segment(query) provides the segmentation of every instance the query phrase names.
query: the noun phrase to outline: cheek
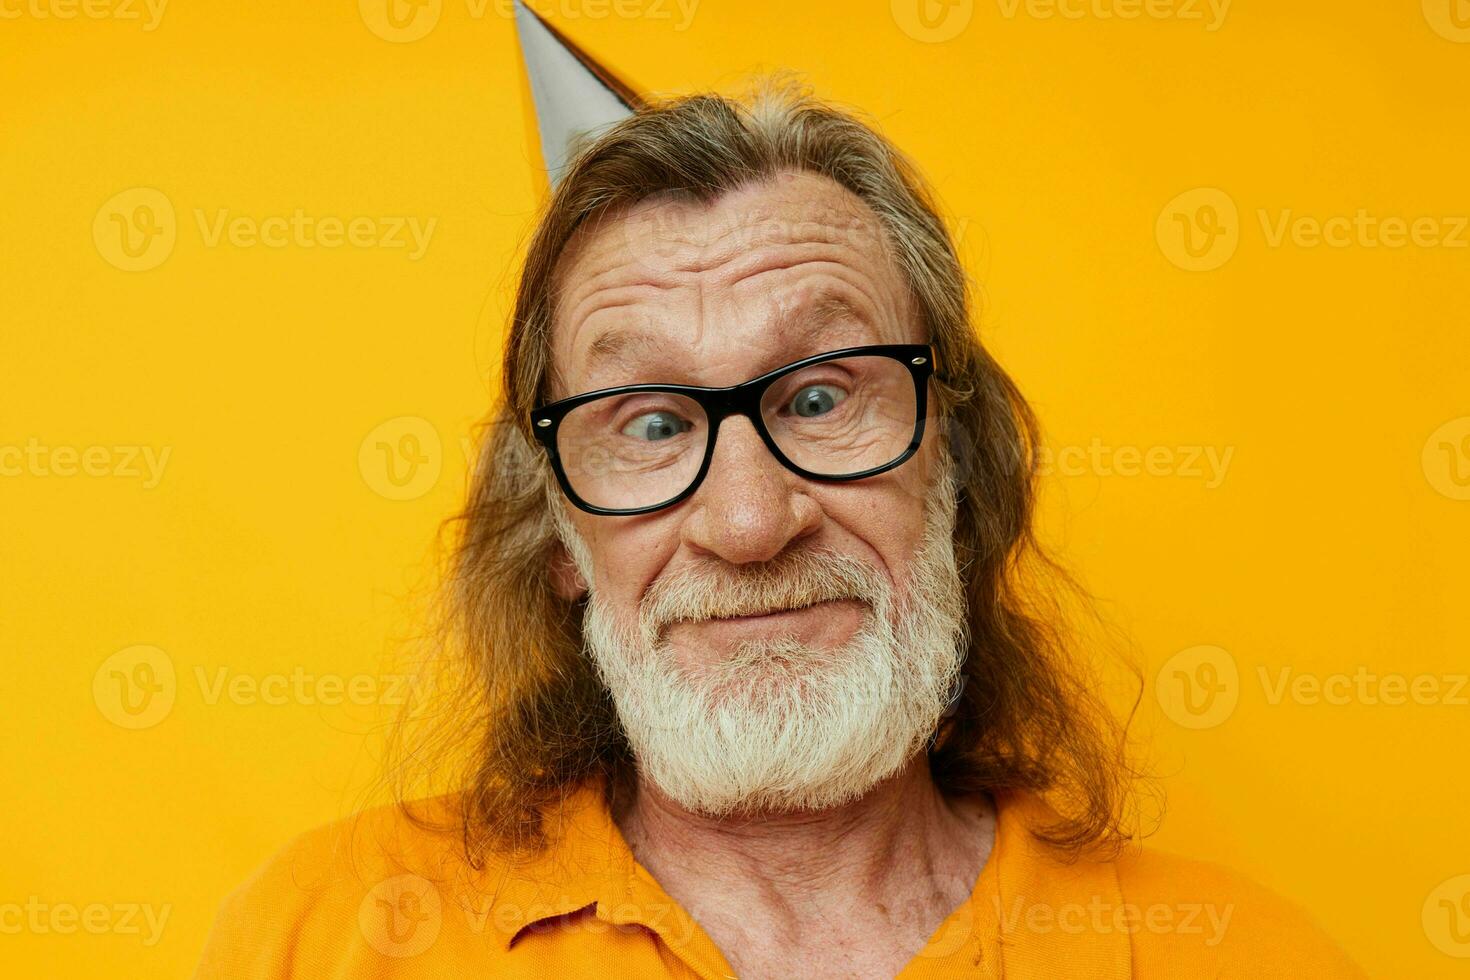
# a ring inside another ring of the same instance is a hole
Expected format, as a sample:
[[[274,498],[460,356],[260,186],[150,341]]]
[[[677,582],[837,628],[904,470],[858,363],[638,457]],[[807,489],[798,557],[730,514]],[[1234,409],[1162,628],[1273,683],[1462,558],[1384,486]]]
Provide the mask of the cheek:
[[[936,445],[928,432],[916,455],[889,473],[880,476],[881,484],[874,484],[874,489],[881,493],[882,500],[877,509],[877,520],[884,524],[910,531],[915,540],[921,535],[926,505],[933,490],[934,478],[937,474]]]
[[[908,579],[912,559],[920,547],[924,526],[924,502],[919,487],[906,487],[885,504],[876,517],[870,535],[871,544],[879,551],[892,573],[894,585],[901,587]]]
[[[874,479],[850,485],[823,499],[823,506],[829,516],[874,552],[894,587],[902,589],[909,578],[912,562],[922,543],[930,495],[935,491],[931,481],[937,473],[934,444],[927,438],[915,456],[897,469]]]
[[[591,551],[596,578],[596,588],[603,601],[621,617],[630,622],[636,619],[641,598],[657,576],[671,550],[663,540],[674,531],[660,532],[653,528],[633,526],[600,528],[586,539]],[[614,525],[627,519],[611,518]]]
[[[874,481],[830,488],[818,498],[828,521],[837,530],[829,540],[838,550],[869,563],[887,578],[891,587],[902,590],[908,578],[911,561],[921,542],[924,522],[923,501],[917,487],[898,480],[895,473],[876,478],[883,483]]]

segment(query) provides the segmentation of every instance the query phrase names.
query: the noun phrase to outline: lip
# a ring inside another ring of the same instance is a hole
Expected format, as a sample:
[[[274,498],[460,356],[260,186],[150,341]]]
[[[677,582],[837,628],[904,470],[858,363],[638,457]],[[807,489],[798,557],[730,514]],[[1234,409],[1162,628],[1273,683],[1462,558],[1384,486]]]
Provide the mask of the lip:
[[[854,630],[869,610],[867,604],[850,599],[824,601],[808,606],[760,614],[687,621],[674,625],[670,635],[687,631],[686,636],[706,637],[720,644],[780,636],[790,636],[804,642],[839,643]]]
[[[732,624],[762,622],[778,622],[795,619],[806,613],[819,612],[825,607],[831,607],[836,600],[829,600],[798,608],[778,610],[767,613],[713,618],[707,621],[713,623],[727,623]]]

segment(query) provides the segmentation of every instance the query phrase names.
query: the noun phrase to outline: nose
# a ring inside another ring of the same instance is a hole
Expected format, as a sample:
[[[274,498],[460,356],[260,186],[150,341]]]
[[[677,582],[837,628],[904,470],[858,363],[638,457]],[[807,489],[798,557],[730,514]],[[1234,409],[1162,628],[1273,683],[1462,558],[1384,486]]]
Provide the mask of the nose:
[[[694,505],[683,525],[682,538],[692,550],[716,556],[734,565],[770,561],[791,543],[818,531],[822,517],[821,507],[805,490],[805,481],[773,456],[748,418],[732,415],[722,422],[708,472],[690,502]]]

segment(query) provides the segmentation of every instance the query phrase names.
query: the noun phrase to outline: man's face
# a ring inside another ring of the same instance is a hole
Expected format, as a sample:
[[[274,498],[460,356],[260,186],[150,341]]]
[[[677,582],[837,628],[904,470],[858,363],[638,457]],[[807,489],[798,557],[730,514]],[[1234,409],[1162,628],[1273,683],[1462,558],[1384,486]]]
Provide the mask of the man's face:
[[[568,596],[589,587],[588,639],[646,773],[662,754],[704,751],[705,762],[685,765],[687,782],[745,780],[744,798],[759,794],[760,769],[776,766],[791,726],[830,733],[828,751],[809,758],[811,767],[871,770],[875,761],[855,750],[873,736],[909,742],[931,728],[958,667],[953,655],[962,611],[952,553],[953,493],[938,508],[930,487],[942,460],[929,426],[920,453],[892,471],[849,483],[819,483],[790,472],[767,450],[748,418],[730,417],[721,426],[709,472],[692,497],[661,511],[635,516],[593,516],[559,501],[563,535],[578,571],[559,575]],[[885,247],[876,216],[859,198],[825,177],[788,174],[728,193],[708,207],[665,195],[579,232],[562,256],[552,344],[553,398],[640,381],[727,387],[811,354],[850,346],[924,342],[907,290]],[[706,771],[745,751],[744,775]],[[686,787],[687,801],[715,811],[708,791]],[[699,738],[688,729],[721,712],[730,713]],[[712,615],[734,595],[743,615]],[[678,738],[654,744],[671,727],[685,728]]]
[[[798,173],[729,193],[709,207],[674,201],[648,201],[577,240],[563,255],[553,343],[555,398],[619,384],[650,382],[729,386],[808,355],[862,344],[923,342],[904,284],[883,248],[875,215],[854,195],[824,177]],[[592,554],[597,587],[604,599],[631,619],[646,590],[659,577],[706,558],[744,566],[771,560],[787,548],[825,546],[868,563],[900,586],[920,536],[934,440],[927,437],[919,455],[891,472],[852,483],[818,483],[794,475],[770,454],[747,419],[730,417],[720,429],[710,470],[694,497],[665,510],[635,517],[602,517],[577,511],[570,515]],[[725,657],[739,640],[795,631],[805,641],[832,646],[850,638],[865,610],[841,603],[775,616],[680,624],[667,637],[689,664]],[[848,302],[858,317],[830,320],[821,332],[808,328],[801,315],[831,296]],[[600,357],[594,352],[616,337],[628,337],[621,357]],[[790,331],[772,329],[778,317]]]

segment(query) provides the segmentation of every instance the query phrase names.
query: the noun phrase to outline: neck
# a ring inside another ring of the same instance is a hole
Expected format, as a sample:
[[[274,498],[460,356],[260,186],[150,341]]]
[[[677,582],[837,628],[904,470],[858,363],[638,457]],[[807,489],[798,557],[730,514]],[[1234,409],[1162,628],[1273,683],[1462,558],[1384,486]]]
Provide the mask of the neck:
[[[700,922],[714,933],[724,925],[727,941],[745,929],[789,933],[795,943],[812,934],[802,923],[822,922],[815,934],[830,933],[831,919],[849,914],[857,925],[877,908],[890,926],[902,915],[925,935],[968,898],[993,843],[994,813],[984,797],[946,800],[933,781],[923,755],[853,803],[821,812],[767,813],[715,819],[686,810],[643,780],[635,799],[617,821],[636,858],[678,902],[701,910]]]

